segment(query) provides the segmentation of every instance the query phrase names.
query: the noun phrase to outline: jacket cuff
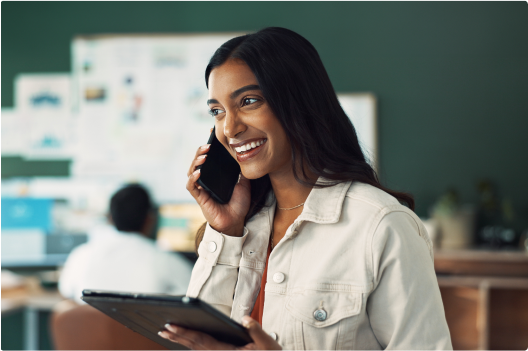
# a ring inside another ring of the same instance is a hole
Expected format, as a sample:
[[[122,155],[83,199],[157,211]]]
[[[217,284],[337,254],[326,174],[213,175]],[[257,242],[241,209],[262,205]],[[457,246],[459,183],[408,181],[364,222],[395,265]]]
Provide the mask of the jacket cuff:
[[[219,264],[229,265],[237,267],[239,266],[242,253],[242,247],[247,237],[248,230],[245,226],[244,229],[243,236],[237,237],[229,236],[216,231],[207,224],[202,242],[200,244],[198,250],[199,257],[204,259],[214,266],[214,265]]]

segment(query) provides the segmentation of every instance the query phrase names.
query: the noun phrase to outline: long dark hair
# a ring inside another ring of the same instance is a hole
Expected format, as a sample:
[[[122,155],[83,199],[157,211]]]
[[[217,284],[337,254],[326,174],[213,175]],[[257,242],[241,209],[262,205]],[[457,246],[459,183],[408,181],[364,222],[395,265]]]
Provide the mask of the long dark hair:
[[[231,58],[241,59],[247,64],[256,77],[263,95],[283,127],[291,145],[292,164],[300,166],[292,168],[296,180],[304,184],[317,187],[325,187],[352,180],[369,184],[386,192],[414,210],[414,199],[410,194],[394,191],[382,186],[375,171],[367,161],[361,149],[355,128],[341,106],[322,62],[316,50],[310,42],[300,35],[288,29],[277,27],[268,27],[257,32],[233,38],[223,44],[213,55],[206,69],[205,78],[207,87],[210,72]],[[251,205],[245,220],[249,219],[262,209],[271,188],[270,177],[266,176],[251,181]],[[324,184],[316,184],[309,180],[306,170],[317,176],[325,178],[330,181]],[[205,227],[205,223],[196,234],[196,249],[201,241]]]

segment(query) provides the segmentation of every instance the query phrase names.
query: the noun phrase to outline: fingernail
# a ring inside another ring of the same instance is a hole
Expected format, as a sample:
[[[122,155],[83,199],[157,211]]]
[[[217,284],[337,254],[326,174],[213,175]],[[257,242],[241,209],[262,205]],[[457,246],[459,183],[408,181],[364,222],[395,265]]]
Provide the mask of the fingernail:
[[[194,171],[193,174],[194,175],[196,175],[200,173],[200,169],[198,169]]]
[[[158,333],[159,336],[164,337],[163,334],[162,330],[161,332],[160,330]]]
[[[177,327],[174,326],[169,324],[165,324],[165,328],[174,333],[177,333],[178,331]]]
[[[207,155],[202,155],[198,157],[196,158],[198,159],[202,159],[206,158]]]
[[[206,144],[206,145],[201,146],[201,149],[205,149],[204,150],[210,147],[210,144]]]
[[[242,319],[242,324],[244,327],[249,328],[249,325],[251,320],[248,316],[244,316]]]

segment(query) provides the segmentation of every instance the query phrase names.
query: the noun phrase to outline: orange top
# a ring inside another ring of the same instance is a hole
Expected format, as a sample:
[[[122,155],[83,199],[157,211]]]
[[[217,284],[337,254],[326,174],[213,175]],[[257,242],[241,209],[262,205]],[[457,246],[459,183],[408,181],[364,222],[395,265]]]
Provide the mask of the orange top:
[[[265,289],[268,264],[269,258],[271,251],[271,245],[268,245],[268,248],[266,262],[261,282],[261,286],[257,297],[255,303],[254,307],[250,316],[257,321],[262,325],[262,320],[264,305]]]

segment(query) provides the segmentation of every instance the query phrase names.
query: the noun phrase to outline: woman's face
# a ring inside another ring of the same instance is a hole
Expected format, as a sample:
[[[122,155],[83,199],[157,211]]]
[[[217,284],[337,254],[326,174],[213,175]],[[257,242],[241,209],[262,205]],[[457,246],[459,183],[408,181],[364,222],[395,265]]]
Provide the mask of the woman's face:
[[[258,85],[257,79],[247,64],[240,60],[230,59],[220,66],[213,69],[209,77],[209,97],[208,104],[215,121],[216,135],[218,139],[238,162],[245,177],[249,179],[257,179],[267,174],[292,171],[290,146],[284,130],[265,99]]]

